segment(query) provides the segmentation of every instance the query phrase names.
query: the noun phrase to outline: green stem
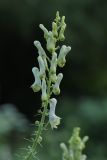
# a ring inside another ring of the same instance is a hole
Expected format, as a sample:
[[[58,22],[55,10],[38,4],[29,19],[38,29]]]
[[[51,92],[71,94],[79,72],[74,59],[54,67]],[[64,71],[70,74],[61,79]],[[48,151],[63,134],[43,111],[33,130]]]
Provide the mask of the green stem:
[[[40,137],[42,132],[44,128],[43,126],[45,121],[45,117],[47,109],[48,103],[43,103],[42,101],[42,105],[44,108],[41,119],[38,129],[36,136],[30,151],[28,154],[28,156],[24,159],[27,160],[33,160],[31,159],[35,156],[33,156],[35,153],[37,149],[36,150],[39,138]]]
[[[39,124],[37,133],[34,141],[31,147],[30,152],[29,151],[27,158],[26,156],[25,160],[32,160],[32,158],[33,158],[35,153],[37,149],[37,146],[40,135],[41,136],[43,130],[44,130],[45,116],[46,118],[47,109],[50,97],[50,93],[51,83],[50,77],[47,81],[47,87],[48,101],[44,102],[42,102],[42,106],[44,109],[42,115],[41,120]],[[48,73],[50,76],[50,71]]]

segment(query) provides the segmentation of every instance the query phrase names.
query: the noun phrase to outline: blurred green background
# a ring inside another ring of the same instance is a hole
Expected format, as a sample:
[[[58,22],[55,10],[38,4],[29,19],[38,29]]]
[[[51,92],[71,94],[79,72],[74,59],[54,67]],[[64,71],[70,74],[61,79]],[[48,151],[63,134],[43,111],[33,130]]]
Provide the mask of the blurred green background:
[[[31,124],[38,118],[34,116],[40,106],[40,94],[34,94],[30,88],[30,87],[34,80],[31,71],[32,67],[37,64],[36,59],[38,55],[36,48],[33,45],[33,40],[40,40],[44,47],[45,43],[42,32],[38,26],[41,22],[51,31],[51,23],[55,17],[56,11],[59,10],[61,15],[65,15],[67,24],[65,45],[72,45],[72,49],[67,58],[67,63],[64,69],[60,71],[64,73],[64,78],[61,87],[61,94],[58,99],[57,115],[62,116],[62,123],[60,127],[57,131],[53,131],[46,132],[44,145],[46,150],[40,149],[41,159],[57,159],[61,159],[61,151],[59,147],[60,142],[68,140],[74,126],[80,126],[82,130],[82,135],[85,134],[89,135],[90,139],[87,146],[86,152],[89,160],[106,160],[107,158],[107,117],[107,52],[106,54],[107,46],[107,1],[103,0],[44,0],[0,0],[0,38],[1,42],[0,55],[0,103],[2,107],[0,107],[0,113],[2,113],[3,104],[14,104],[13,108],[17,107],[16,113],[23,114],[27,117],[23,120],[29,119]],[[0,118],[0,137],[5,137],[0,139],[5,139],[4,142],[0,141],[1,147],[5,144],[9,146],[10,150],[7,150],[13,159],[15,153],[20,151],[19,146],[23,146],[22,139],[30,134],[26,129],[22,135],[21,126],[19,130],[12,124],[13,128],[9,128],[11,125],[3,121],[3,117],[5,121],[5,115]],[[11,136],[15,137],[19,137],[19,141],[17,142],[16,138],[10,138]],[[30,126],[25,122],[22,126],[26,126]],[[3,155],[1,160],[7,160]],[[9,130],[5,130],[5,126],[8,126]],[[19,119],[16,117],[17,125]],[[58,152],[55,151],[57,147]],[[4,130],[1,126],[4,126]],[[2,131],[6,132],[6,135]]]

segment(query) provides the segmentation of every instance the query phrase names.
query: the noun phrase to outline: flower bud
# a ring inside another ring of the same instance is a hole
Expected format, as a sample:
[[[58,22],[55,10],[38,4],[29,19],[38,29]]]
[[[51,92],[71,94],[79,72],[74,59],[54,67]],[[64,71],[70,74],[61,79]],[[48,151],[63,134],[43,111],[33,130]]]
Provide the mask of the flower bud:
[[[49,117],[49,121],[52,129],[54,128],[58,128],[56,127],[60,124],[60,120],[61,118],[55,115],[55,107],[56,109],[57,100],[55,98],[51,98],[53,99],[50,99],[50,104]]]
[[[42,101],[47,101],[48,97],[46,91],[47,87],[45,79],[43,77],[42,82],[42,96],[41,97]]]
[[[65,39],[64,32],[65,30],[65,26],[62,26],[60,31],[59,36],[60,41],[64,41]]]
[[[64,45],[63,45],[60,50],[60,52],[58,58],[58,66],[60,67],[64,67],[65,63],[66,63],[66,59],[65,58],[67,54],[71,49],[71,47],[69,45],[68,47]]]
[[[48,35],[48,30],[43,26],[45,25],[41,24],[39,26],[43,31],[44,33],[44,37],[47,41]]]
[[[42,141],[42,137],[40,135],[38,138],[38,143],[40,144]]]
[[[59,37],[60,41],[63,41],[65,38],[64,33],[66,28],[65,17],[66,16],[63,16],[61,22],[61,28],[59,33]]]
[[[39,75],[39,69],[37,67],[33,67],[32,70],[32,72],[34,76],[35,80],[33,84],[31,85],[31,89],[32,88],[34,92],[38,92],[41,88],[41,81]]]
[[[34,45],[37,47],[39,55],[40,56],[43,58],[46,68],[47,66],[46,54],[42,46],[41,47],[41,43],[38,41],[34,41]]]
[[[56,14],[55,22],[58,23],[59,23],[60,20],[59,11],[57,11]]]
[[[38,60],[40,71],[40,78],[43,79],[41,78],[45,77],[45,70],[46,70],[44,62],[41,56],[38,56]]]
[[[56,42],[52,32],[50,30],[48,35],[47,42],[47,50],[52,53],[53,52],[55,51],[55,44]]]
[[[58,37],[58,32],[57,29],[58,31],[57,25],[54,21],[52,24],[52,32],[54,37]]]
[[[56,73],[57,61],[57,54],[54,52],[52,55],[51,65],[50,67],[50,71],[53,75],[54,74]]]
[[[53,92],[55,95],[59,95],[60,93],[60,88],[59,88],[61,81],[63,77],[63,74],[61,73],[59,73],[57,77],[57,80],[53,87]]]

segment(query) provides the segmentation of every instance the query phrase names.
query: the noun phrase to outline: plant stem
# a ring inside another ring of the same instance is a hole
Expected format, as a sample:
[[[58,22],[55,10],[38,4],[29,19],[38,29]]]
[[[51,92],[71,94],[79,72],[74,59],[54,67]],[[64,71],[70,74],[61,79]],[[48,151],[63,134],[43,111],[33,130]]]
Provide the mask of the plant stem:
[[[37,146],[39,138],[40,137],[42,132],[44,128],[43,126],[45,121],[46,111],[47,111],[48,103],[43,103],[42,101],[42,105],[44,108],[41,119],[38,129],[35,139],[32,146],[31,145],[30,153],[29,151],[27,158],[26,156],[25,160],[32,160],[32,158],[33,158],[36,151]]]
[[[47,80],[47,88],[48,100],[45,102],[42,101],[42,107],[44,108],[42,114],[42,115],[38,128],[36,136],[31,147],[27,157],[26,156],[25,160],[32,160],[32,159],[34,156],[37,149],[37,145],[39,140],[40,135],[41,136],[43,130],[44,130],[45,116],[46,118],[47,109],[50,97],[50,92],[51,84],[50,75],[50,71],[48,71],[48,74],[49,76]]]

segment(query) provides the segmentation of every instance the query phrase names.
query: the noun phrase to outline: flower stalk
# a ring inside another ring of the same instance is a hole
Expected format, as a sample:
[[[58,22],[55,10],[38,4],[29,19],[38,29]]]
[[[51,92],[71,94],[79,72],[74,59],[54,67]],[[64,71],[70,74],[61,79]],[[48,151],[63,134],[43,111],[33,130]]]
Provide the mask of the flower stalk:
[[[60,48],[61,47],[57,46],[56,45],[58,41],[63,41],[65,38],[64,34],[66,26],[65,21],[65,17],[60,18],[59,13],[58,11],[56,14],[57,15],[53,23],[52,21],[52,31],[48,31],[44,26],[45,25],[41,24],[39,26],[42,30],[44,34],[44,37],[46,41],[46,46],[48,53],[49,51],[49,57],[46,53],[41,44],[39,41],[34,41],[34,45],[35,45],[38,51],[38,56],[39,70],[37,67],[33,67],[32,71],[35,79],[35,81],[31,86],[31,87],[35,93],[36,92],[41,91],[41,99],[42,103],[41,112],[41,118],[40,123],[38,120],[37,122],[38,128],[36,132],[35,130],[35,136],[33,139],[32,144],[29,148],[28,146],[28,152],[24,160],[32,160],[36,158],[37,158],[37,148],[38,144],[41,144],[42,138],[42,133],[46,126],[49,122],[52,129],[57,128],[60,123],[60,117],[56,116],[55,111],[57,100],[51,96],[60,94],[60,84],[63,77],[63,74],[61,73],[57,74],[57,66],[62,67],[64,66],[66,61],[65,59],[67,54],[71,49],[70,45],[69,47],[65,46],[65,45]],[[46,121],[47,115],[48,117],[48,123]],[[59,53],[57,53],[58,48],[60,49]],[[64,59],[63,57],[64,55]]]

